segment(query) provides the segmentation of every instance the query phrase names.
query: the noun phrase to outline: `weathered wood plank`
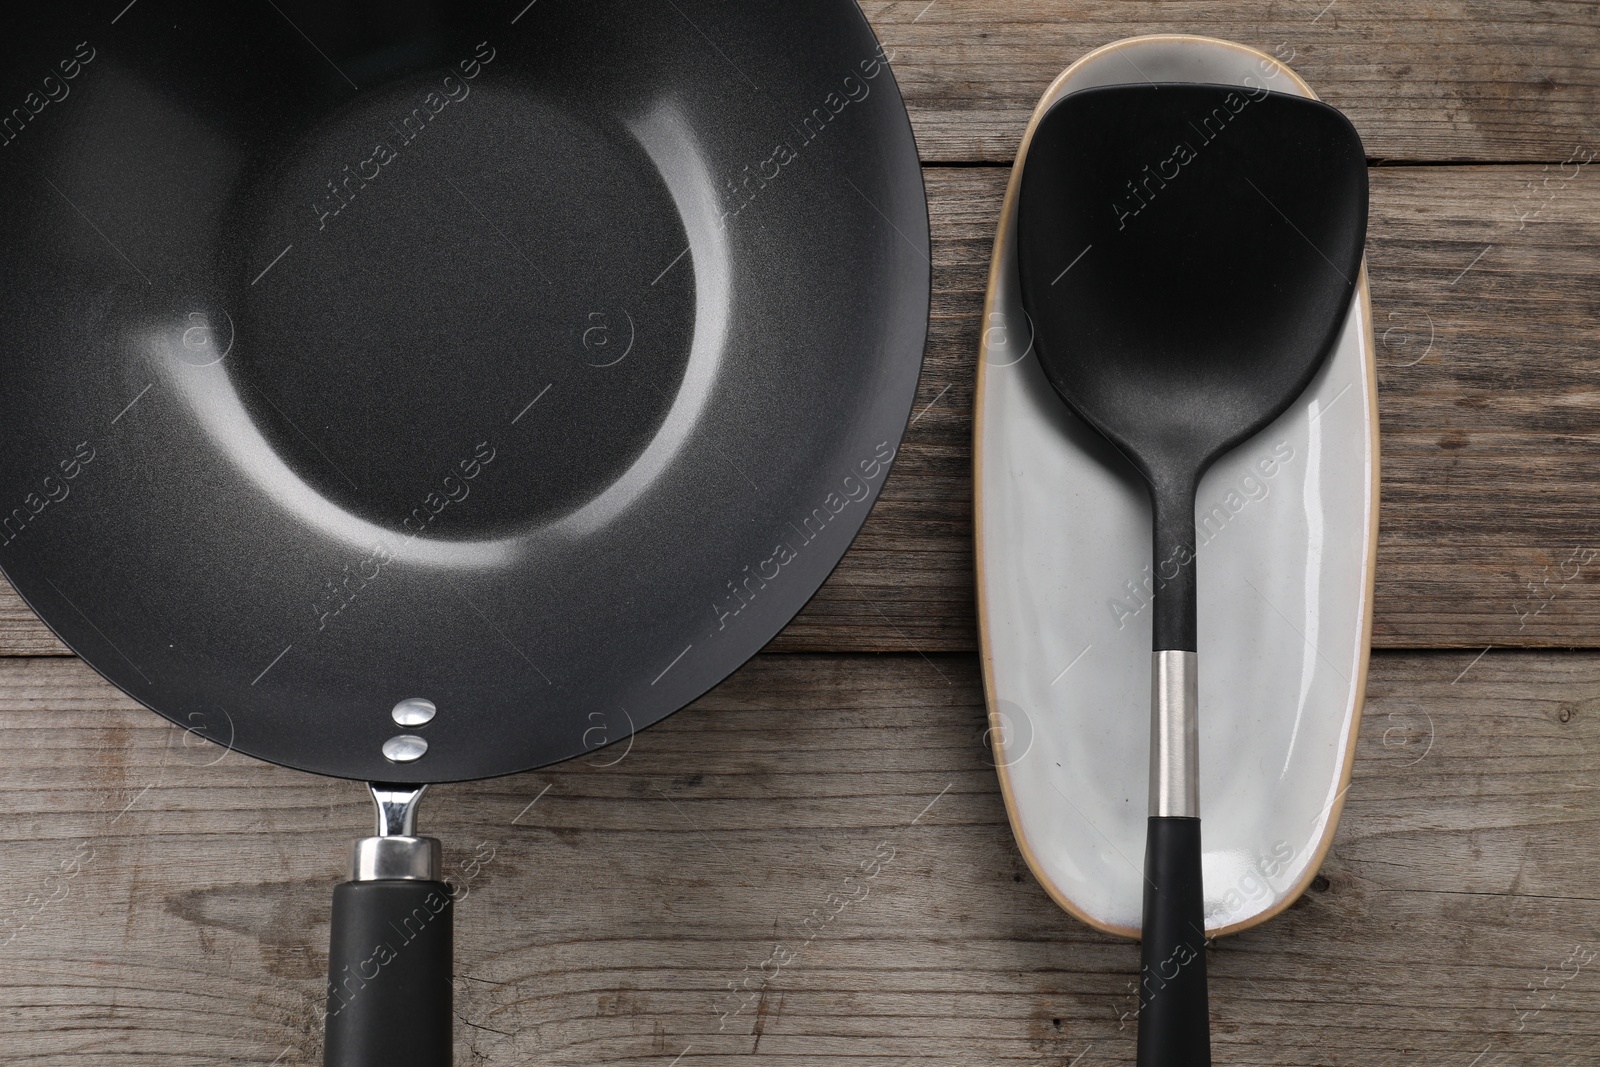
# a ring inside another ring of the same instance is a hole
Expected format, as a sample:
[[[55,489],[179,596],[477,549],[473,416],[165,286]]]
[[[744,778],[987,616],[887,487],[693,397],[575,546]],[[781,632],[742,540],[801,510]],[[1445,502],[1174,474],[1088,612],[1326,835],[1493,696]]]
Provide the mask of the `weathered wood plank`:
[[[1017,855],[982,742],[983,718],[972,656],[762,656],[697,705],[617,750],[544,772],[438,790],[425,806],[425,828],[446,840],[447,864],[467,892],[457,915],[459,1064],[702,1063],[734,1054],[758,1063],[1044,1063],[1131,1064],[1136,948],[1081,926],[1050,903]],[[1360,1065],[1592,1063],[1600,1053],[1600,964],[1576,962],[1600,949],[1600,912],[1587,845],[1600,829],[1600,797],[1590,783],[1600,744],[1600,654],[1489,653],[1453,685],[1470,653],[1378,655],[1345,816],[1321,878],[1301,902],[1264,927],[1221,942],[1210,955],[1219,1064]],[[110,689],[76,659],[0,661],[6,820],[0,821],[1,1033],[9,1062],[107,1066],[317,1063],[328,897],[349,843],[370,821],[361,788],[267,766],[202,747]],[[865,887],[808,941],[801,921]],[[760,978],[777,942],[797,957]],[[844,882],[877,856],[877,877]],[[750,978],[746,1007],[728,990]]]
[[[0,576],[0,655],[70,655],[69,651],[39,619],[4,578]]]
[[[1507,2],[1500,0],[1423,3],[1405,0],[1354,3],[1323,0],[1199,0],[1159,3],[1148,0],[1096,0],[1069,4],[1056,0],[898,0],[863,4],[887,50],[910,111],[924,160],[1010,162],[1036,100],[1058,73],[1093,48],[1140,33],[1187,32],[1235,40],[1283,58],[1324,98],[1351,116],[1373,158],[1416,161],[1554,161],[1565,159],[1576,145],[1600,145],[1600,49],[1600,7],[1591,2]]]
[[[1600,482],[1593,477],[1593,458],[1600,450],[1600,336],[1600,167],[1374,167],[1369,261],[1379,342],[1384,495],[1373,641],[1384,647],[1593,646],[1600,641]],[[932,328],[918,400],[898,465],[860,538],[820,594],[774,644],[775,650],[971,650],[976,646],[971,535],[971,418],[980,318],[989,257],[1007,170],[1000,168],[931,168],[925,171],[933,217],[935,260]],[[0,582],[0,654],[35,654],[66,651]]]

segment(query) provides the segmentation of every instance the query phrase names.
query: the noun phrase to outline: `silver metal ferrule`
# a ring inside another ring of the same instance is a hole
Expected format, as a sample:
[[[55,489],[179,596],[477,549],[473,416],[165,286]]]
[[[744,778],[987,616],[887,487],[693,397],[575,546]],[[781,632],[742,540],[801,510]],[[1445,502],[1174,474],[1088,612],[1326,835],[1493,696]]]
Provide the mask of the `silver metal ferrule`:
[[[415,836],[416,811],[426,786],[395,785],[368,783],[377,809],[377,836],[358,839],[351,850],[351,877],[352,881],[409,880],[439,881],[442,870],[441,845],[436,839]]]
[[[1152,656],[1152,705],[1149,792],[1149,812],[1150,816],[1199,817],[1198,760],[1198,681],[1197,656],[1193,651],[1155,651]]]

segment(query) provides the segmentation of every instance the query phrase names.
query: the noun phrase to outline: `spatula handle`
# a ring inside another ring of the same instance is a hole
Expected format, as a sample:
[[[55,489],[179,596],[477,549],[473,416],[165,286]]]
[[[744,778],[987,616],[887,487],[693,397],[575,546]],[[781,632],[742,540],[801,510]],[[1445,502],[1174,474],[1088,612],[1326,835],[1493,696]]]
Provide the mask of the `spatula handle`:
[[[1207,977],[1206,973],[1198,759],[1198,656],[1192,651],[1169,649],[1152,654],[1150,795],[1145,870],[1138,1054],[1138,1067],[1210,1067]]]
[[[1201,858],[1200,822],[1199,818],[1152,816],[1148,821],[1144,895],[1137,1067],[1211,1067],[1206,969]]]
[[[1153,648],[1194,652],[1197,648],[1197,555],[1195,513],[1195,488],[1191,483],[1152,485],[1153,561],[1147,582],[1153,591]]]

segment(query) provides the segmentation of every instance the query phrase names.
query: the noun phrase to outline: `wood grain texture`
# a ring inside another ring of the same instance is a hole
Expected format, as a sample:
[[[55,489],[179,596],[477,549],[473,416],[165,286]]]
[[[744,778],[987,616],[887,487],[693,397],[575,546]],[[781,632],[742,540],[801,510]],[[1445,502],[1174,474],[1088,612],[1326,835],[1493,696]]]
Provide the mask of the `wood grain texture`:
[[[4,578],[0,576],[0,655],[71,655],[70,650],[51,632]]]
[[[1587,167],[1374,167],[1368,262],[1378,340],[1383,489],[1374,632],[1379,647],[1594,646],[1600,643],[1600,481],[1593,476],[1600,430],[1600,169],[1600,162]],[[786,651],[974,650],[976,643],[971,527],[971,419],[982,300],[1007,168],[929,168],[925,172],[933,221],[935,271],[930,339],[912,420],[898,463],[868,524],[829,583],[771,647]],[[0,582],[0,654],[46,654],[67,652],[8,588]]]
[[[733,1055],[757,1064],[1034,1063],[1131,1064],[1136,946],[1091,931],[1052,905],[1017,855],[988,759],[974,656],[766,656],[693,707],[618,748],[545,772],[437,790],[424,805],[424,829],[445,839],[447,866],[466,891],[457,915],[458,1064],[708,1064]],[[1600,654],[1491,652],[1454,685],[1470,654],[1379,654],[1345,817],[1315,888],[1276,921],[1215,945],[1210,960],[1219,1064],[1411,1066],[1420,1062],[1477,1066],[1588,1064],[1600,1056],[1600,958],[1600,908],[1588,859],[1600,822],[1592,775],[1600,747]],[[317,1063],[329,892],[369,815],[361,787],[273,768],[186,738],[65,657],[0,662],[7,819],[0,821],[1,1029],[6,1063],[112,1066]],[[839,909],[810,936],[804,918]],[[772,962],[776,943],[795,954],[784,966]],[[749,978],[746,1000],[728,991]]]
[[[1577,144],[1600,140],[1600,6],[1586,0],[1555,2],[1352,0],[1093,0],[1069,4],[1054,0],[896,0],[862,5],[891,56],[925,160],[1010,162],[1028,117],[1053,77],[1089,50],[1122,38],[1149,33],[1194,33],[1237,41],[1284,59],[1329,102],[1345,111],[1361,131],[1370,157],[1410,161],[1557,161]]]

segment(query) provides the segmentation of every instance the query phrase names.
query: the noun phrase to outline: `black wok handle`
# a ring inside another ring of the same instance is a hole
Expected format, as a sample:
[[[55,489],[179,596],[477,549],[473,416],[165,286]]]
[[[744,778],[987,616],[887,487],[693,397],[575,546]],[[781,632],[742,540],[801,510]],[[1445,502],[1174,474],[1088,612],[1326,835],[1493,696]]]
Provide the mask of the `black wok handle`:
[[[349,881],[336,887],[333,899],[324,1067],[451,1067],[453,1036],[453,910],[451,888],[445,882],[404,879]]]
[[[1200,819],[1180,817],[1151,817],[1148,822],[1144,896],[1137,1067],[1210,1067],[1209,1013],[1205,957],[1201,857]]]

